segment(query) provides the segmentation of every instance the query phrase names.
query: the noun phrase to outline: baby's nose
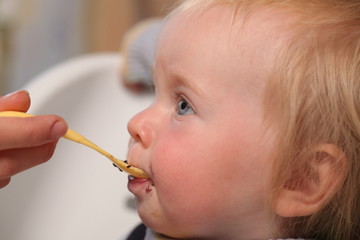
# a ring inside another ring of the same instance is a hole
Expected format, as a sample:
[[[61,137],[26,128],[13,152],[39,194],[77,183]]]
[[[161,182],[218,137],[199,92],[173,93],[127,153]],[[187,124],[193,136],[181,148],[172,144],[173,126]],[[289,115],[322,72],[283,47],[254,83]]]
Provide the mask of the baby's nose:
[[[154,133],[154,129],[151,123],[152,122],[151,118],[148,113],[148,109],[141,112],[136,115],[129,121],[128,126],[128,131],[130,134],[132,138],[132,140],[130,140],[129,145],[137,142],[142,144],[144,148],[146,148],[150,147],[151,143],[153,140]]]

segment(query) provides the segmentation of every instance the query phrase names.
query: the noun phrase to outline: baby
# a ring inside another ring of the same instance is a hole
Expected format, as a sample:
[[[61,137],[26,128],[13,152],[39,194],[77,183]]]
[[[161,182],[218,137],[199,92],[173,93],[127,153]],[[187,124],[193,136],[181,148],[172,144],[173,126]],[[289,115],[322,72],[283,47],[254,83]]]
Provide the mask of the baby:
[[[129,163],[146,171],[151,179],[129,178],[128,188],[135,195],[138,213],[147,228],[146,239],[279,239],[290,238],[313,239],[360,239],[360,158],[360,1],[354,0],[187,0],[174,10],[167,20],[159,38],[154,70],[156,101],[147,109],[135,116],[129,123],[128,128],[132,137],[128,153]]]

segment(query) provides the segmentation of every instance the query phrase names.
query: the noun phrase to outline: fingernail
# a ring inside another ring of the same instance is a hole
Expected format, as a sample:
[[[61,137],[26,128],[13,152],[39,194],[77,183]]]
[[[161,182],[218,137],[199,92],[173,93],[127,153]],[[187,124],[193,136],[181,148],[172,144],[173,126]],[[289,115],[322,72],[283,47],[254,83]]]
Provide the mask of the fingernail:
[[[21,90],[13,92],[12,92],[8,94],[7,94],[1,98],[3,98],[3,99],[12,97],[13,96],[21,92],[27,93],[29,96],[29,92],[25,90]]]
[[[56,121],[52,127],[51,132],[51,137],[54,139],[58,139],[64,136],[68,128],[66,123],[58,120],[59,121]]]

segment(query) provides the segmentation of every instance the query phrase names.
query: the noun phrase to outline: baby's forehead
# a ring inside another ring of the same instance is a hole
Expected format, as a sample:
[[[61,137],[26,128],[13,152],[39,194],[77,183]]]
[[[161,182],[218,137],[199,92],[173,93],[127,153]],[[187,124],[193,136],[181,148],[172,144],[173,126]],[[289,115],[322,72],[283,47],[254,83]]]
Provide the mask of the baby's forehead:
[[[217,25],[210,25],[212,21],[210,20],[214,19],[224,28],[230,27],[234,30],[242,30],[246,30],[246,26],[251,27],[255,27],[264,32],[265,33],[268,31],[284,30],[284,27],[295,20],[295,12],[289,9],[283,9],[267,6],[261,6],[241,9],[243,8],[235,4],[219,4],[214,4],[207,7],[203,7],[197,6],[190,8],[175,10],[167,19],[167,23],[172,26],[176,25],[177,28],[186,27],[186,28],[193,27],[203,27],[204,25],[211,28],[215,27]],[[191,23],[189,25],[185,23]]]
[[[187,42],[187,46],[180,50],[185,51],[193,45],[204,49],[204,54],[212,53],[215,58],[219,58],[219,64],[223,64],[220,57],[228,54],[238,62],[245,63],[234,67],[241,67],[246,68],[250,71],[255,69],[250,65],[260,65],[268,70],[271,68],[276,53],[280,47],[284,45],[288,35],[285,29],[293,18],[290,13],[285,13],[279,10],[262,7],[251,11],[245,14],[239,10],[228,5],[219,4],[211,7],[200,10],[196,7],[177,12],[170,17],[167,22],[160,37],[159,44],[160,48],[169,43],[171,44],[178,43],[179,49],[183,42]],[[257,71],[269,72],[258,68]]]
[[[210,40],[214,38],[220,43],[235,50],[239,49],[243,46],[247,48],[246,44],[251,43],[252,47],[258,48],[259,51],[270,50],[271,48],[267,45],[274,46],[274,44],[280,45],[287,39],[290,34],[288,30],[290,25],[294,22],[295,18],[293,13],[283,11],[279,9],[267,7],[260,7],[246,11],[242,11],[240,7],[238,10],[235,6],[221,4],[217,4],[211,7],[205,8],[194,7],[186,10],[177,11],[169,17],[160,36],[160,42],[163,37],[175,39],[191,38],[196,35],[202,35],[204,39]]]

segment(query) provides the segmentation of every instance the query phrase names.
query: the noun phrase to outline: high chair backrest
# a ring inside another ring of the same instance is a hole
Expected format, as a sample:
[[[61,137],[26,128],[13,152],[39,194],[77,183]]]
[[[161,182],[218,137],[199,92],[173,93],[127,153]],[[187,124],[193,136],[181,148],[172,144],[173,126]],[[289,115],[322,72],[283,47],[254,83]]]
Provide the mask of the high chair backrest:
[[[53,157],[49,162],[22,173],[13,177],[11,183],[5,188],[0,190],[0,239],[27,240],[65,240],[119,239],[140,222],[135,210],[131,208],[132,202],[132,196],[127,189],[127,175],[118,171],[107,158],[84,146],[69,141],[65,139],[61,139]],[[68,123],[70,128],[80,133],[120,159],[125,159],[129,137],[127,130],[127,121],[135,114],[150,104],[153,98],[152,94],[134,95],[122,87],[120,76],[121,57],[116,53],[88,55],[72,59],[50,69],[33,80],[25,87],[30,93],[33,103],[28,113],[37,114],[56,114],[62,116]]]

